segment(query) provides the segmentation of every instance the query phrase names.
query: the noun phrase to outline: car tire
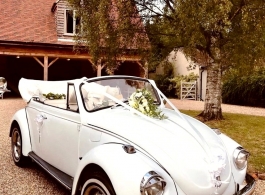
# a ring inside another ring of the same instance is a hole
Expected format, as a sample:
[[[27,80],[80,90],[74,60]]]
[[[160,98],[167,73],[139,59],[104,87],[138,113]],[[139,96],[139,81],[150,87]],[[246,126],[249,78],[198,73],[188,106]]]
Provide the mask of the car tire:
[[[109,179],[107,175],[102,171],[92,171],[88,174],[86,174],[86,179],[83,180],[82,190],[81,191],[81,195],[99,195],[97,194],[104,195],[115,195],[115,192]]]
[[[11,145],[12,157],[14,162],[17,166],[21,167],[25,166],[28,161],[28,158],[22,154],[22,138],[20,129],[18,125],[14,125],[12,126],[11,139]]]

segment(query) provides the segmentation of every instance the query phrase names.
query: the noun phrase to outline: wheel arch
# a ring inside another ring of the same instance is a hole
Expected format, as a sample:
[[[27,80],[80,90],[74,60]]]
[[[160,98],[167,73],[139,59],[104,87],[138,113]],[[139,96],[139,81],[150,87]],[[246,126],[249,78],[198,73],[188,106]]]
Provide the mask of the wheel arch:
[[[133,154],[129,154],[124,151],[121,144],[110,143],[112,144],[104,144],[96,147],[89,151],[81,160],[74,179],[72,191],[72,195],[76,195],[76,189],[78,189],[81,176],[92,168],[97,168],[103,171],[108,177],[117,195],[124,194],[131,195],[140,194],[140,184],[143,177],[147,172],[154,170],[156,171],[169,181],[172,181],[169,175],[158,165],[153,161],[139,152]],[[169,182],[171,187],[175,189],[174,183]]]
[[[22,138],[22,153],[24,156],[28,156],[28,154],[31,150],[31,141],[30,136],[29,129],[27,121],[27,116],[25,110],[26,109],[22,109],[18,111],[17,111],[13,117],[11,121],[10,129],[9,133],[9,137],[13,136],[12,135],[12,130],[16,125],[19,127]]]
[[[86,174],[91,170],[96,170],[101,172],[106,175],[106,176],[108,180],[111,184],[112,185],[111,181],[109,177],[103,168],[98,165],[94,163],[89,163],[91,164],[87,164],[83,169],[81,173],[77,182],[77,186],[81,186],[80,185],[82,181],[82,180],[86,178]],[[76,190],[78,189],[75,189],[75,194],[78,194]]]

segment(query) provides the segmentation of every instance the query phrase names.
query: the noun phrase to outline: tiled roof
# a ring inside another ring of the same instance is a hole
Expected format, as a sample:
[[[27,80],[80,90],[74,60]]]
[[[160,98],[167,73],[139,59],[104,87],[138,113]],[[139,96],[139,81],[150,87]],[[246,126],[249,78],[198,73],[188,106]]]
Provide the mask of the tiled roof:
[[[0,41],[12,41],[32,43],[41,43],[60,44],[57,40],[57,34],[55,18],[55,14],[51,10],[53,3],[57,0],[1,0],[0,7],[1,12],[0,13]],[[60,43],[63,44],[68,44],[66,43]]]

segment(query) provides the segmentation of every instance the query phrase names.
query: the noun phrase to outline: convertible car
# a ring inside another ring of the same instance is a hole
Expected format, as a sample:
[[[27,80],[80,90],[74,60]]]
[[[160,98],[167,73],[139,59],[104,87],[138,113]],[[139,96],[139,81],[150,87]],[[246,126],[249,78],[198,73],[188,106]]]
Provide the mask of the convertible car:
[[[28,159],[33,160],[70,191],[72,195],[211,195],[215,194],[226,195],[249,195],[253,193],[256,184],[253,178],[246,173],[249,154],[242,146],[223,134],[217,129],[212,129],[199,121],[180,112],[157,87],[153,80],[146,79],[130,76],[103,76],[105,77],[86,78],[64,81],[45,81],[31,80],[22,78],[19,83],[19,89],[22,97],[27,103],[26,107],[16,112],[11,121],[10,132],[13,162],[18,166],[22,167],[29,162]]]

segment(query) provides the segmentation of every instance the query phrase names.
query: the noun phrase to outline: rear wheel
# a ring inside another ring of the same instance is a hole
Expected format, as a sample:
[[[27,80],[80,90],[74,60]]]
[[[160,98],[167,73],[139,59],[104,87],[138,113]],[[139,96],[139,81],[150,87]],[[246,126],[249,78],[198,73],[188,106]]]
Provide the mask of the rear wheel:
[[[27,157],[25,157],[22,153],[22,138],[19,126],[17,125],[13,125],[12,129],[11,138],[11,143],[12,157],[15,164],[20,167],[25,165],[27,161]]]
[[[115,195],[115,192],[110,181],[108,177],[104,172],[100,171],[93,171],[89,173],[88,173],[83,181],[82,189],[81,191],[81,195]]]

